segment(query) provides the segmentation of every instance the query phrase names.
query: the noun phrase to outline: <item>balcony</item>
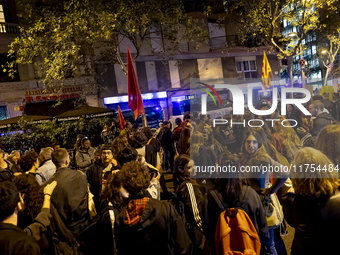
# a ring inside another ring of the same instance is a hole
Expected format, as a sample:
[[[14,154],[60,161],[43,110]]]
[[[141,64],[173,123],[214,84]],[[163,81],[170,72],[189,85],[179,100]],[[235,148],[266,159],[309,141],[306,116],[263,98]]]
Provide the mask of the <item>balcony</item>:
[[[2,22],[0,22],[0,35],[19,35],[20,31],[18,24]]]
[[[210,46],[211,50],[217,50],[234,47],[243,47],[250,48],[259,46],[263,46],[264,45],[259,45],[255,38],[250,38],[247,40],[242,41],[239,37],[238,35],[226,35],[228,36],[212,37],[210,39]]]
[[[238,35],[226,35],[228,36],[212,37],[210,39],[210,46],[211,50],[215,50],[222,49],[229,47],[234,47],[239,46],[246,47],[246,45],[239,40]]]

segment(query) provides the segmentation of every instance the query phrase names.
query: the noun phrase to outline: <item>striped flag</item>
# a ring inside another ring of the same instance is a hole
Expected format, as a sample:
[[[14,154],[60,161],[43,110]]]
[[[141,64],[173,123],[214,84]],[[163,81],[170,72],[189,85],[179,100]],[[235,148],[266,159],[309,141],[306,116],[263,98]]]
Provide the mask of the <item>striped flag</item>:
[[[267,58],[265,51],[264,52],[263,58],[262,75],[262,89],[265,90],[269,89],[271,85],[270,80],[270,72],[272,71]]]

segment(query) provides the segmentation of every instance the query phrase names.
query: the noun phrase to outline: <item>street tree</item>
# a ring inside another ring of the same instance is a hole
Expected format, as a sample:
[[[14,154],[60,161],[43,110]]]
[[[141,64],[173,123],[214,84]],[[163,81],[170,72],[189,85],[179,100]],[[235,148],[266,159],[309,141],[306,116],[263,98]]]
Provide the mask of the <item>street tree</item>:
[[[338,35],[328,35],[327,37],[327,41],[326,45],[328,45],[329,46],[321,49],[320,50],[321,60],[323,64],[326,69],[324,80],[324,86],[327,86],[327,80],[329,75],[332,71],[334,66],[335,59],[339,51],[340,47],[340,28],[339,31]]]
[[[11,44],[9,54],[16,54],[16,62],[8,63],[10,75],[15,71],[15,64],[33,64],[36,78],[42,81],[46,89],[55,88],[57,83],[61,87],[65,79],[87,74],[93,77],[93,83],[88,90],[93,92],[98,91],[98,83],[109,64],[121,64],[123,72],[127,72],[124,62],[126,55],[121,53],[120,45],[122,41],[131,43],[135,47],[133,57],[138,58],[143,47],[150,47],[153,53],[165,58],[181,51],[181,42],[190,42],[197,48],[207,39],[208,34],[200,20],[196,20],[185,14],[182,1],[178,0],[54,0],[41,0],[37,1],[21,0],[19,4],[22,10],[21,17],[25,21],[20,30],[20,36]],[[152,49],[152,40],[157,40],[159,47]]]
[[[273,51],[276,50],[279,58],[286,58],[288,63],[288,70],[291,86],[293,78],[293,57],[297,55],[302,55],[305,47],[301,42],[306,38],[307,34],[319,29],[321,25],[318,18],[321,10],[332,9],[335,0],[272,0],[265,1],[257,0],[243,0],[239,1],[233,0],[229,0],[225,2],[225,9],[228,17],[239,24],[239,33],[243,35],[243,39],[253,39],[259,45],[272,45]],[[282,33],[283,24],[290,25],[297,30],[284,35]],[[234,18],[236,14],[240,17],[238,19]]]

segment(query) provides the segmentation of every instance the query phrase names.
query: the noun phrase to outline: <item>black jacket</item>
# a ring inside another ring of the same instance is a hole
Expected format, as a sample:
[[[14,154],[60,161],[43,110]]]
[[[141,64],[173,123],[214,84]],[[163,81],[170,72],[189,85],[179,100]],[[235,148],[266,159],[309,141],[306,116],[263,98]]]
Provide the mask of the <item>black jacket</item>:
[[[70,168],[59,168],[55,174],[46,182],[43,185],[43,187],[51,183],[55,180],[57,181],[57,185],[51,197],[51,202],[54,206],[58,212],[66,227],[76,236],[88,223],[89,217],[88,205],[88,201],[87,182],[86,175],[79,171],[68,169]]]
[[[235,204],[228,205],[229,208],[236,207],[240,208],[245,211],[251,220],[260,238],[262,245],[264,249],[269,248],[268,243],[269,239],[269,235],[267,223],[264,210],[259,196],[251,187],[247,186],[243,186],[242,188],[240,201]],[[205,234],[209,242],[213,254],[215,250],[215,235],[217,222],[220,215],[222,211],[213,197],[209,191],[205,195],[204,209],[203,212],[204,222],[204,226]],[[217,193],[219,191],[215,190]]]
[[[172,133],[170,129],[166,127],[164,127],[160,130],[158,138],[161,144],[161,146],[167,150],[172,151],[174,150],[173,143],[173,141],[171,137],[172,135]]]
[[[125,210],[116,216],[115,233],[117,247],[120,255],[140,254],[151,255],[164,255],[177,254],[175,255],[186,254],[190,249],[191,243],[184,226],[178,214],[172,205],[165,201],[161,201],[150,198],[147,204],[139,223],[137,225],[130,227],[123,222],[126,218],[126,214]]]
[[[81,252],[85,255],[99,254],[102,255],[113,255],[114,247],[116,247],[116,243],[115,238],[113,234],[112,226],[110,216],[110,210],[114,210],[114,215],[117,216],[124,208],[119,207],[115,206],[114,207],[110,206],[106,206],[102,211],[96,222],[89,225],[81,235],[77,239],[78,243],[80,243],[81,247]]]
[[[89,167],[86,170],[86,172],[87,180],[90,186],[90,190],[94,197],[93,198],[96,208],[96,209],[99,214],[100,210],[100,206],[101,204],[100,197],[102,190],[102,175],[104,167],[102,166],[100,162],[96,164],[93,164]],[[115,166],[113,164],[111,170],[115,170]]]
[[[307,254],[311,255],[316,254],[339,254],[339,237],[336,233],[340,228],[340,194],[335,195],[329,199],[304,196],[292,193],[288,193],[282,196],[282,203],[285,219],[290,226],[295,227],[295,235],[292,246],[291,255],[302,255]]]
[[[155,167],[157,167],[157,154],[160,150],[161,145],[157,138],[151,138],[149,142],[145,146],[145,158],[146,162],[150,164]]]
[[[179,208],[179,204],[175,202],[175,206],[178,212],[185,224],[186,230],[193,244],[193,254],[202,254],[202,249],[198,248],[203,246],[205,241],[202,230],[204,226],[198,226],[197,222],[195,218],[192,203],[191,198],[187,184],[189,181],[184,181],[176,188],[175,193],[176,197],[182,202],[184,208]],[[193,192],[195,197],[196,203],[200,218],[203,225],[202,209],[203,211],[203,196],[197,184],[190,181],[191,185],[192,183]]]
[[[334,118],[328,113],[324,112],[320,114],[313,120],[313,130],[311,131],[311,135],[313,136],[317,136],[319,132],[320,132],[322,128],[328,125],[333,124],[334,120]]]
[[[40,248],[39,246],[33,237],[26,234],[23,230],[18,227],[11,224],[4,223],[0,223],[0,254],[5,255],[19,255],[23,254],[28,255],[37,255],[41,254]]]
[[[302,126],[302,120],[300,112],[298,109],[293,109],[291,113],[287,116],[287,119],[294,119],[297,123],[298,124],[294,127],[293,127],[295,131],[298,128]],[[294,121],[289,121],[290,125],[293,126],[296,124]]]

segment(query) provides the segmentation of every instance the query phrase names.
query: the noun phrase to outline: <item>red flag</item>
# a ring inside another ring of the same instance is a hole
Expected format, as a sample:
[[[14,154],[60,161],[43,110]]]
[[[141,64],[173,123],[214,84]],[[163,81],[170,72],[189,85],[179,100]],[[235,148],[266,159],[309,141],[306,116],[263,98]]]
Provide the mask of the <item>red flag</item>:
[[[124,128],[124,120],[119,104],[118,106],[118,114],[120,125],[121,130],[125,129]]]
[[[134,69],[132,58],[129,48],[128,46],[127,48],[127,58],[128,88],[128,98],[129,108],[133,111],[135,115],[135,120],[140,115],[144,113],[145,113],[143,102],[138,83],[136,75]]]

